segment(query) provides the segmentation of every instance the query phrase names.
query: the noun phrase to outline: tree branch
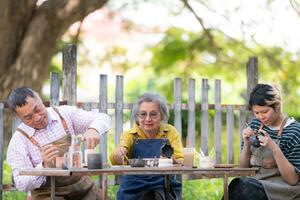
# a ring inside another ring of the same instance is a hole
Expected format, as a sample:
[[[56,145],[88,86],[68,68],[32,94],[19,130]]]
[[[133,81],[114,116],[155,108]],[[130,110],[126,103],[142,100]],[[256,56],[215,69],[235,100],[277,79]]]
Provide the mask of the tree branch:
[[[300,15],[300,3],[295,0],[289,0],[291,6],[294,11],[296,12],[299,17]]]
[[[182,1],[187,8],[191,11],[201,26],[204,32],[204,35],[208,38],[211,45],[211,50],[214,50],[212,51],[216,52],[218,51],[218,47],[214,40],[214,38],[210,31],[210,29],[207,29],[204,24],[202,18],[200,18],[188,2],[188,0],[182,0]]]

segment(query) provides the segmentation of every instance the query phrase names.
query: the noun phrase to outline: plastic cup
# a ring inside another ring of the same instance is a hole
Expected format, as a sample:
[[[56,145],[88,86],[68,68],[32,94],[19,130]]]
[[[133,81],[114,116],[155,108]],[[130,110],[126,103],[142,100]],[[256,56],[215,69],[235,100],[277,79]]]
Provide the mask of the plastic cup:
[[[192,167],[194,166],[195,152],[195,148],[185,148],[183,149],[184,159],[184,166],[187,167]]]

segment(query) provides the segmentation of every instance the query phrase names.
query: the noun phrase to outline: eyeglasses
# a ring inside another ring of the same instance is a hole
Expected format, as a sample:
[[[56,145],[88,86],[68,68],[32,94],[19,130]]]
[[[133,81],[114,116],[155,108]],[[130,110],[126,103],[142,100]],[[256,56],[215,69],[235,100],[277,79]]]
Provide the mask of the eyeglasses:
[[[140,119],[144,119],[143,120],[147,118],[148,115],[150,119],[154,120],[158,118],[160,114],[159,112],[154,111],[149,113],[145,112],[139,112],[137,115]]]

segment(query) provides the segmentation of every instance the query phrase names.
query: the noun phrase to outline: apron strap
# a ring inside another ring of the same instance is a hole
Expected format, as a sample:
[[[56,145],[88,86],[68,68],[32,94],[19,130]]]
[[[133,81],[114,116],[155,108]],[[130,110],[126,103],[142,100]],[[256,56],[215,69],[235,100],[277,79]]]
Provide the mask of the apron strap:
[[[34,138],[29,136],[25,131],[19,128],[15,129],[18,131],[24,136],[33,144],[37,146],[38,148],[42,148],[41,147],[38,143]]]
[[[280,140],[282,135],[283,129],[289,117],[285,117],[281,124],[277,135],[278,140],[279,142],[279,138]]]
[[[167,135],[168,131],[167,130],[163,130],[163,134],[162,138],[163,138],[165,145],[167,143],[168,139],[167,140]]]
[[[133,144],[138,144],[139,142],[139,140],[137,132],[133,132],[131,133],[133,136]]]
[[[283,129],[286,123],[289,118],[289,117],[286,116],[282,122],[278,131],[277,136],[277,143],[279,146],[280,140],[282,136]],[[265,124],[261,124],[259,128],[260,131],[263,127],[264,125]]]
[[[70,134],[70,133],[69,129],[65,120],[60,113],[57,107],[52,107],[54,111],[58,114],[61,120],[62,124],[63,127],[66,133],[66,134]]]

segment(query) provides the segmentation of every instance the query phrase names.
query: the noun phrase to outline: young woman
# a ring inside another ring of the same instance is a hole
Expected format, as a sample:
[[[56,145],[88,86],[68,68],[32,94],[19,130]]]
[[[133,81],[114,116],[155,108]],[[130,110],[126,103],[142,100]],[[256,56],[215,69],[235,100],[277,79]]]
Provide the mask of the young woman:
[[[242,149],[240,157],[240,167],[260,167],[256,176],[252,178],[237,178],[232,181],[229,186],[229,199],[248,199],[263,200],[267,199],[274,200],[279,200],[300,199],[300,185],[298,181],[300,172],[300,123],[282,113],[281,106],[281,96],[279,91],[276,87],[266,84],[258,84],[253,90],[250,95],[249,102],[249,108],[253,113],[254,117],[251,122],[250,126],[243,130],[243,138]],[[258,140],[256,144],[254,140]]]

